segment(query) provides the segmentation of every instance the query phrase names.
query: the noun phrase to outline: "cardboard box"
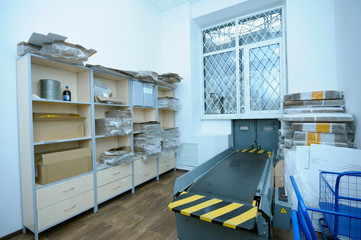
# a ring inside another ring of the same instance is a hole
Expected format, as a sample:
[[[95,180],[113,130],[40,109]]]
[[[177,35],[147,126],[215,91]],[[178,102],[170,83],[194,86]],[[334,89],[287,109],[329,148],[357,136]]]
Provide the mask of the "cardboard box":
[[[47,184],[78,175],[91,171],[92,171],[91,152],[91,148],[78,148],[80,149],[75,149],[57,152],[41,154],[41,159],[36,162],[37,168],[37,177],[36,182],[42,185]]]
[[[34,142],[38,142],[56,140],[66,139],[79,138],[84,137],[84,123],[85,117],[81,117],[77,114],[52,113],[33,113],[33,134]]]
[[[282,160],[278,162],[275,167],[275,188],[284,187],[284,160]]]

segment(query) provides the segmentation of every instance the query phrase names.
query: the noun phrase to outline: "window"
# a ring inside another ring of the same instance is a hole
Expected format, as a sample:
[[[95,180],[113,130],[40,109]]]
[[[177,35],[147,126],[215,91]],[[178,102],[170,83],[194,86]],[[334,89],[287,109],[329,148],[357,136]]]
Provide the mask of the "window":
[[[285,74],[284,59],[284,27],[282,15],[282,8],[277,8],[250,16],[235,19],[226,23],[205,29],[201,31],[203,51],[202,52],[202,69],[203,77],[202,82],[203,118],[222,119],[243,118],[275,118],[279,116],[282,110],[282,98],[285,82],[284,78]]]

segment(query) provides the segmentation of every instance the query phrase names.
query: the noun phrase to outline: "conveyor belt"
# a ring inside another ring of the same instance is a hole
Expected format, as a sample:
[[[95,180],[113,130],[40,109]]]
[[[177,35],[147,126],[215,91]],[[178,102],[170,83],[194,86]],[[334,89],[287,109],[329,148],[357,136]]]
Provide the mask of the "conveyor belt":
[[[261,177],[267,161],[268,156],[266,152],[261,151],[251,150],[252,151],[235,152],[228,157],[219,162],[218,164],[194,182],[188,190],[188,193],[199,194],[214,198],[218,198],[232,202],[237,202],[251,206]]]

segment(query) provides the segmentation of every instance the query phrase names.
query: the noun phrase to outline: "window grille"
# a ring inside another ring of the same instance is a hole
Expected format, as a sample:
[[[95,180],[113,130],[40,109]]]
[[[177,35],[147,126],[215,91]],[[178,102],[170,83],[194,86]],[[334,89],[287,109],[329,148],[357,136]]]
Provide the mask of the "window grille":
[[[251,117],[256,115],[259,117],[270,117],[270,114],[275,117],[282,111],[282,98],[284,83],[284,36],[282,12],[282,7],[271,10],[245,17],[235,19],[226,23],[211,27],[201,31],[203,51],[202,52],[202,69],[203,77],[202,82],[203,98],[203,118],[230,118]]]

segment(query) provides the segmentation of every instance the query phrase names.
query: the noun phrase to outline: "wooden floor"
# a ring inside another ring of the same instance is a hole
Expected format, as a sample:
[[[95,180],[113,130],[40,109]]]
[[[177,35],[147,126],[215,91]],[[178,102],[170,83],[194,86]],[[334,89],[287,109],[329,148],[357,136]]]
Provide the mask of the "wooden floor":
[[[167,206],[172,200],[172,194],[175,179],[186,172],[177,170],[176,172],[172,171],[165,174],[161,175],[159,181],[153,180],[136,188],[134,195],[128,192],[99,205],[99,211],[95,214],[90,210],[41,233],[38,238],[41,240],[70,240],[75,239],[80,240],[84,239],[91,240],[96,239],[113,240],[176,240],[177,236],[176,225],[174,213],[168,210]],[[285,240],[292,239],[292,233],[275,229],[273,234],[275,239]],[[34,235],[29,232],[12,238],[12,240],[27,240],[34,239]]]

